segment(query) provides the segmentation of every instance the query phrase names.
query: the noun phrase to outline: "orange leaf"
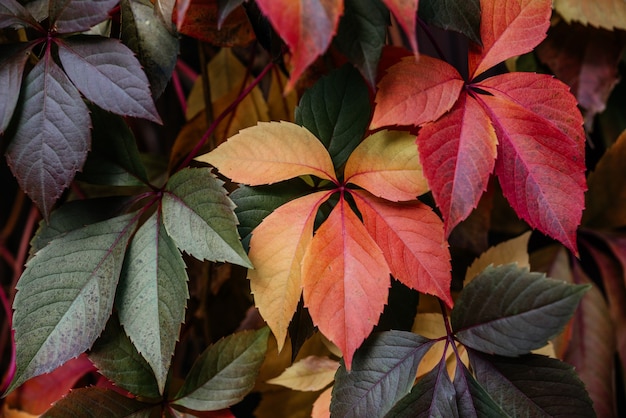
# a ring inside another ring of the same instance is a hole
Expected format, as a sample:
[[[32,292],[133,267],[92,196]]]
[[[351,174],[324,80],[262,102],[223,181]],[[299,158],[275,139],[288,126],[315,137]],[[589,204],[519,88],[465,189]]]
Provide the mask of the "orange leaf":
[[[342,15],[344,8],[343,0],[257,0],[257,4],[262,12],[269,20],[274,28],[290,49],[292,56],[291,62],[293,67],[287,89],[291,90],[306,68],[320,55],[325,52],[336,32],[340,16]]]
[[[443,61],[423,55],[417,62],[413,56],[406,57],[388,69],[387,73],[378,84],[378,89],[376,97],[376,106],[370,128],[375,129],[385,126],[394,125],[417,125],[436,120],[454,105],[464,84],[463,79],[455,68]]]
[[[329,196],[330,192],[318,192],[291,201],[281,206],[265,218],[261,224],[254,230],[251,239],[249,257],[255,269],[248,272],[251,288],[257,308],[276,337],[279,352],[282,350],[289,324],[297,307],[301,294],[301,262],[307,248],[313,237],[313,225],[318,208]]]
[[[447,243],[444,237],[443,225],[439,217],[426,205],[418,201],[397,203],[389,202],[375,197],[364,191],[355,191],[353,195],[368,232],[382,251],[394,277],[409,287],[439,297],[451,308],[453,304],[450,292],[451,275],[450,256]]]
[[[418,0],[383,0],[383,2],[394,16],[404,31],[410,44],[414,54],[418,55],[418,47],[416,33],[416,21],[418,4]]]
[[[303,287],[305,304],[308,308],[315,325],[319,327],[320,331],[340,348],[344,356],[346,367],[350,368],[352,356],[377,323],[387,300],[390,285],[389,268],[382,253],[361,222],[342,196],[339,202],[327,219],[318,229],[305,255],[303,262]]]
[[[261,122],[255,126],[243,130],[237,134],[211,152],[196,158],[199,161],[205,162],[214,166],[224,175],[236,182],[251,185],[269,184],[303,175],[314,175],[321,178],[336,181],[332,160],[323,144],[310,132],[306,129],[290,122]]]
[[[352,152],[345,166],[345,182],[350,183],[363,187],[375,195],[391,201],[401,201],[412,200],[428,191],[428,185],[422,173],[422,169],[414,142],[415,136],[407,132],[382,130],[368,137]]]
[[[330,418],[330,407],[332,391],[332,387],[322,392],[314,403],[311,415],[311,418]]]
[[[549,27],[552,8],[552,0],[481,0],[481,24],[480,33],[483,46],[471,43],[469,58],[469,67],[470,79],[474,78],[490,68],[514,56],[529,52],[543,40]]]

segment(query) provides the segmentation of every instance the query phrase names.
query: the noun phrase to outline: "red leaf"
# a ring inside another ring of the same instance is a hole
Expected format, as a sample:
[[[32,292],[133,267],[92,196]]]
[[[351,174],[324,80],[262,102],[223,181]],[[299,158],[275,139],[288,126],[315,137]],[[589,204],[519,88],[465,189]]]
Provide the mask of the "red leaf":
[[[383,2],[394,16],[401,27],[404,31],[415,55],[419,54],[416,33],[416,22],[418,3],[419,0],[383,0]]]
[[[552,8],[552,0],[481,0],[481,21],[480,36],[483,44],[482,48],[476,44],[471,44],[469,58],[469,68],[470,80],[492,67],[507,59],[530,51],[543,40],[549,27]]]
[[[367,230],[376,243],[382,250],[393,276],[406,285],[423,293],[433,294],[441,299],[451,308],[453,303],[450,293],[451,272],[450,255],[444,235],[442,222],[430,207],[418,201],[397,203],[387,201],[376,197],[364,191],[354,191],[353,195]]]
[[[350,368],[353,354],[377,324],[386,302],[390,285],[389,268],[382,253],[363,225],[342,195],[342,197],[327,219],[318,229],[304,257],[303,264],[303,280],[304,302],[308,308],[315,325],[319,327],[320,331],[340,348],[344,356],[346,367]]]
[[[486,189],[495,164],[497,139],[493,128],[485,112],[480,105],[472,96],[463,93],[451,111],[435,122],[425,125],[420,131],[417,138],[418,147],[425,174],[433,193],[437,205],[441,210],[445,223],[446,237],[458,223],[468,217],[472,210],[476,208],[482,194]]]
[[[292,56],[291,63],[293,67],[287,89],[293,88],[297,80],[308,66],[320,55],[325,52],[336,32],[339,20],[344,8],[343,0],[257,0],[258,6],[290,49]]]
[[[413,56],[406,57],[391,67],[378,85],[378,89],[376,97],[376,106],[371,125],[371,129],[392,125],[417,125],[436,120],[454,105],[464,84],[463,79],[455,68],[443,61],[423,55],[417,62]]]

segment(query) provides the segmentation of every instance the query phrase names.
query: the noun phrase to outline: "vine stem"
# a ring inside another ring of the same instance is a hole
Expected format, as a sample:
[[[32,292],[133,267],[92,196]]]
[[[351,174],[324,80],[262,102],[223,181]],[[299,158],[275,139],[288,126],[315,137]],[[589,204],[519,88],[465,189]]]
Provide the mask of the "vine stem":
[[[193,149],[187,156],[183,162],[177,167],[176,172],[187,166],[197,155],[202,147],[212,135],[216,128],[229,114],[231,112],[236,109],[239,104],[260,82],[275,65],[273,61],[266,65],[266,66],[261,72],[241,93],[221,114],[216,117],[200,140]]]

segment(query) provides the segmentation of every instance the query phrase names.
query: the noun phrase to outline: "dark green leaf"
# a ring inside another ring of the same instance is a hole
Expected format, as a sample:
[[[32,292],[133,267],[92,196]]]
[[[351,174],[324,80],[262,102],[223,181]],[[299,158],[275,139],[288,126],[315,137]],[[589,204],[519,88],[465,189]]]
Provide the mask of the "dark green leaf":
[[[390,331],[372,335],[355,353],[352,363],[352,370],[347,372],[343,359],[335,377],[330,410],[332,415],[339,417],[377,417],[384,416],[398,400],[405,396],[410,391],[414,381],[418,365],[424,355],[434,342],[421,336],[409,332],[399,331]]]
[[[231,335],[219,341],[210,347],[197,359],[173,403],[198,411],[211,411],[226,408],[238,402],[253,388],[258,372],[266,353],[269,328],[265,327],[257,331],[245,331]]]
[[[150,417],[151,409],[155,406],[130,398],[126,397],[114,391],[95,387],[72,390],[67,396],[56,402],[52,408],[42,415],[42,418],[66,418],[70,417],[81,418],[119,418],[123,417],[146,418]]]
[[[479,0],[420,0],[419,4],[418,13],[421,19],[432,25],[446,30],[450,30],[458,32],[464,35],[469,39],[481,45],[480,32],[480,24],[481,12]]]
[[[83,172],[78,175],[77,179],[94,184],[120,186],[140,186],[148,183],[146,171],[142,163],[133,133],[121,117],[93,107],[91,117],[93,125],[92,149],[88,156]]]
[[[457,364],[454,382],[454,387],[456,391],[457,409],[458,407],[459,417],[464,418],[503,418],[508,416],[495,402],[478,382],[474,378],[464,364],[460,360]]]
[[[107,19],[110,11],[120,0],[100,0],[96,1],[90,0],[50,0],[50,6],[49,13],[51,25],[54,25],[59,33],[66,33],[86,31],[95,25]]]
[[[112,310],[115,293],[128,241],[137,223],[137,214],[128,214],[84,227],[73,231],[54,240],[35,255],[28,263],[17,285],[18,290],[13,305],[15,310],[14,319],[17,370],[10,391],[32,377],[51,371],[90,348],[105,327]]]
[[[160,213],[156,212],[140,227],[131,242],[118,288],[116,303],[121,324],[137,349],[152,367],[161,393],[163,392],[171,360],[185,315],[186,303],[189,296],[187,285],[187,276],[182,256],[172,239],[166,233]]]
[[[339,167],[346,163],[348,157],[360,142],[369,124],[371,109],[368,88],[359,73],[352,66],[346,65],[341,68],[320,79],[315,85],[304,93],[295,112],[296,123],[307,128],[322,142],[329,151],[335,167]]]
[[[148,80],[139,62],[130,49],[115,39],[96,37],[71,37],[58,42],[59,46],[58,51],[61,62],[67,75],[86,98],[105,110],[121,115],[148,119],[154,122],[161,123],[150,92]]]
[[[135,395],[147,398],[160,398],[159,389],[151,368],[144,358],[140,355],[120,325],[116,315],[112,315],[104,331],[94,344],[89,353],[89,357],[100,373],[119,387],[129,391]]]
[[[385,42],[390,19],[388,10],[380,0],[345,0],[344,6],[345,10],[340,22],[337,34],[333,41],[336,46],[360,72],[373,89],[375,85],[378,65]]]
[[[399,401],[386,416],[390,418],[400,418],[459,417],[455,396],[455,389],[447,373],[445,357],[444,356],[437,366],[420,379],[418,383],[412,388],[410,393]]]
[[[0,45],[0,136],[4,133],[10,122],[18,101],[22,78],[25,64],[30,54],[34,44],[30,43],[29,44],[11,45]]]
[[[515,358],[485,355],[470,349],[468,350],[472,367],[476,375],[476,379],[496,402],[511,416],[544,417],[595,417],[592,403],[581,382],[572,367],[558,360],[538,355],[527,355],[519,358]]]
[[[78,92],[63,72],[54,62],[50,53],[46,53],[25,79],[21,100],[21,112],[18,112],[15,133],[9,144],[6,155],[8,163],[22,188],[37,205],[46,219],[57,199],[74,178],[75,174],[84,164],[90,144],[90,122],[88,110]]]
[[[122,40],[135,52],[147,75],[153,97],[158,98],[163,92],[172,74],[178,57],[179,47],[178,38],[164,25],[155,12],[153,4],[148,0],[122,0],[121,4],[122,18]]]
[[[573,285],[557,280],[546,278],[545,274],[529,272],[527,268],[519,268],[516,263],[497,267],[489,266],[472,281],[461,293],[451,314],[451,324],[460,342],[465,345],[487,353],[511,356],[526,354],[547,344],[548,340],[556,336],[567,323],[573,314],[581,298],[589,287],[581,285]]]
[[[180,171],[170,178],[162,200],[163,220],[168,233],[180,249],[201,260],[206,259],[213,261],[226,261],[246,267],[252,267],[242,246],[237,233],[237,219],[234,213],[234,204],[228,197],[221,181],[212,174],[209,168],[189,168]]]

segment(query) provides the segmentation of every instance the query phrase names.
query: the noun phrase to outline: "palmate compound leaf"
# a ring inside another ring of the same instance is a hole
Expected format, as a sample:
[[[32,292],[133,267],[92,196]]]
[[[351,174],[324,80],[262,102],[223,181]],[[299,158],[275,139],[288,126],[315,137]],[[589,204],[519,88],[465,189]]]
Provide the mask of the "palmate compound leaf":
[[[558,417],[566,418],[573,417],[595,417],[591,400],[585,390],[584,385],[577,376],[572,366],[553,358],[531,354],[516,358],[491,356],[469,349],[470,362],[478,382],[508,415],[515,417],[522,416]]]
[[[113,303],[127,245],[137,223],[137,215],[131,213],[83,227],[61,236],[42,249],[28,262],[25,270],[17,285],[18,290],[13,305],[15,310],[13,326],[15,331],[17,371],[9,390],[12,390],[28,379],[52,370],[90,348],[104,328],[113,308]]]
[[[501,266],[487,268],[471,282],[461,293],[451,314],[451,325],[460,342],[469,347],[488,353],[509,356],[519,356],[546,345],[547,341],[557,335],[568,322],[588,287],[583,285],[574,285],[548,278],[543,274],[529,272],[527,268],[518,268],[515,263]]]
[[[168,182],[163,195],[162,204],[163,222],[167,232],[181,250],[201,260],[226,261],[247,267],[252,267],[237,235],[237,220],[233,212],[234,205],[227,195],[222,182],[213,175],[208,168],[188,168],[180,171],[171,177]]]
[[[245,331],[231,335],[217,342],[206,350],[202,354],[195,362],[190,372],[172,403],[194,410],[203,411],[213,411],[229,407],[242,399],[253,387],[260,367],[266,354],[269,331],[268,327],[255,331]]]
[[[364,191],[355,191],[353,195],[368,232],[382,251],[394,277],[407,286],[421,292],[437,296],[450,307],[454,304],[450,292],[451,273],[450,255],[443,231],[443,225],[439,217],[426,205],[418,201],[396,203],[377,198]]]
[[[118,418],[122,417],[145,418],[152,416],[151,411],[154,405],[147,404],[125,396],[113,390],[94,387],[76,389],[72,391],[66,396],[54,404],[52,408],[42,415],[43,418],[65,418],[70,417],[93,418]]]
[[[197,158],[198,161],[209,163],[215,167],[223,174],[236,182],[249,185],[255,185],[270,184],[304,175],[314,175],[320,178],[330,180],[335,179],[334,167],[327,150],[321,142],[307,129],[289,122],[260,122],[255,126],[241,130],[239,134],[232,137],[212,151]]]
[[[141,226],[133,238],[129,247],[120,279],[116,301],[120,322],[136,348],[152,367],[161,393],[164,389],[173,353],[185,315],[186,303],[189,296],[187,285],[187,276],[182,256],[172,239],[167,235],[161,214],[158,210]]]
[[[37,205],[46,219],[54,204],[63,191],[72,181],[76,172],[83,166],[90,144],[90,122],[88,110],[78,92],[63,72],[55,63],[50,53],[46,53],[25,78],[22,93],[22,109],[16,117],[16,130],[8,146],[6,154],[7,161],[20,186]]]
[[[105,20],[108,16],[110,11],[120,0],[50,0],[49,15],[51,23],[59,33],[66,33],[86,31],[96,24]]]
[[[390,284],[390,271],[383,254],[342,195],[339,201],[323,224],[318,228],[304,256],[302,267],[303,293],[304,301],[314,323],[320,331],[341,349],[346,364],[349,370],[353,354],[369,334],[377,323],[387,301]]]
[[[290,322],[295,312],[302,293],[302,275],[301,268],[304,255],[312,240],[314,223],[319,206],[328,199],[330,192],[320,191],[293,200],[281,206],[270,214],[254,229],[250,243],[249,258],[255,268],[247,272],[256,307],[276,337],[279,352],[282,349]]]
[[[103,109],[119,115],[144,118],[157,123],[161,123],[151,95],[147,78],[139,62],[130,49],[117,40],[108,38],[75,36],[57,42],[59,57],[68,76],[85,97]]]
[[[501,418],[508,416],[487,392],[484,387],[479,384],[463,362],[457,362],[457,365],[453,383],[456,394],[456,398],[457,406],[460,418],[472,418],[476,417]]]
[[[331,412],[333,416],[342,417],[378,417],[383,416],[392,408],[395,403],[408,393],[413,385],[418,365],[424,355],[430,348],[434,342],[424,337],[406,331],[389,331],[378,334],[373,334],[354,355],[351,371],[346,370],[344,361],[336,374],[334,387],[332,391]]]
[[[34,44],[30,43],[25,45],[21,44],[15,45],[0,45],[0,92],[2,92],[0,98],[0,136],[4,133],[10,122],[16,107],[18,101],[24,67],[29,57]]]

